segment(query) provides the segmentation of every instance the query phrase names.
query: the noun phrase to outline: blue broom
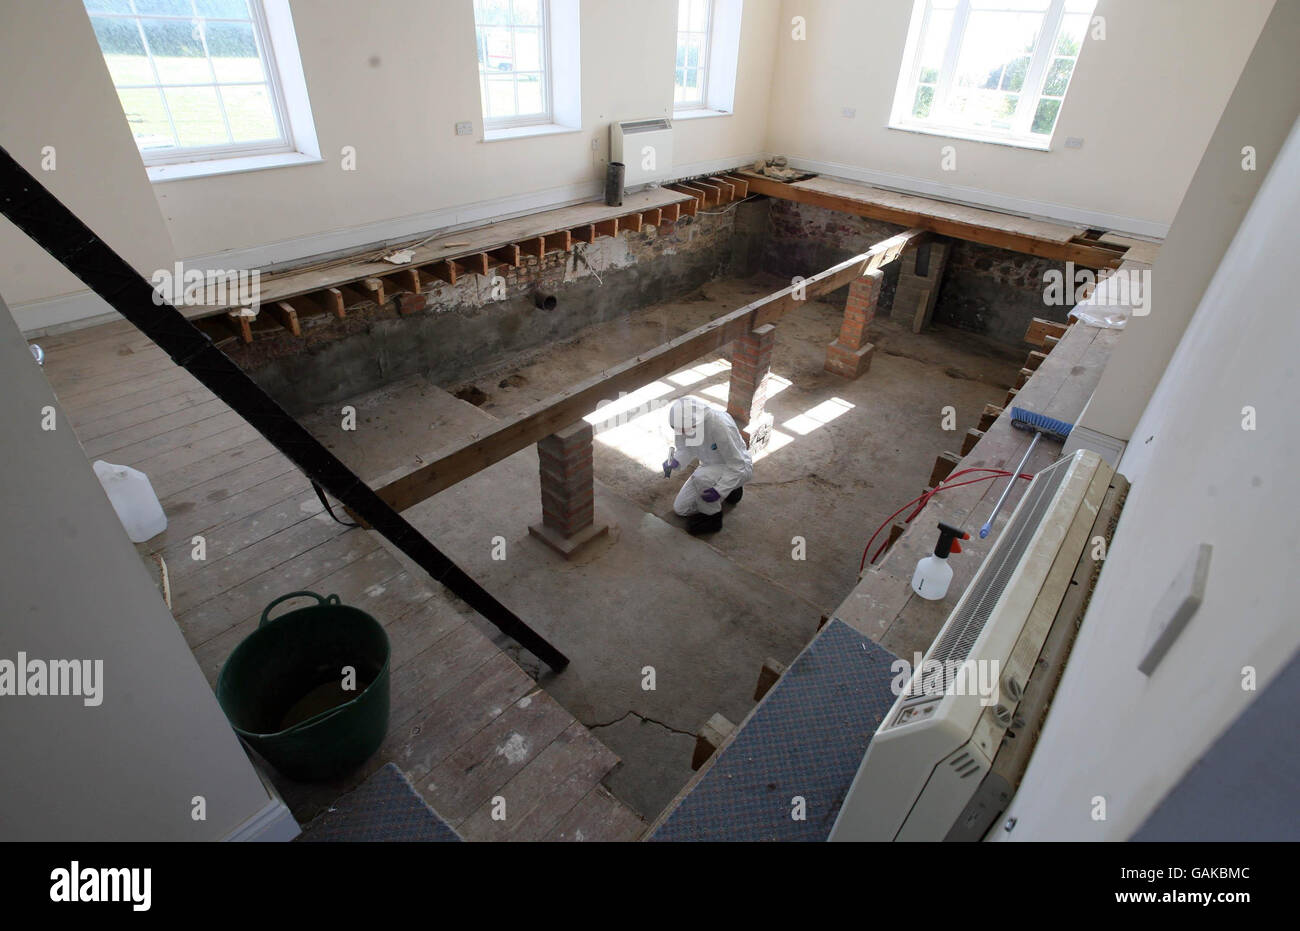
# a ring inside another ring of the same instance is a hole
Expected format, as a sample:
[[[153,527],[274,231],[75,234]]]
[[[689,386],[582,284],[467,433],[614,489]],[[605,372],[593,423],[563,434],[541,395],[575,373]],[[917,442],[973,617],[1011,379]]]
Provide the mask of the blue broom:
[[[1075,425],[1019,407],[1013,407],[1011,413],[1012,419],[1011,424],[1014,429],[1033,431],[1035,435],[1018,466],[1009,478],[1008,483],[985,524],[980,528],[979,535],[981,539],[987,538],[991,531],[993,523],[999,513],[1018,477],[1022,472],[1039,439],[1045,437],[1063,444]]]

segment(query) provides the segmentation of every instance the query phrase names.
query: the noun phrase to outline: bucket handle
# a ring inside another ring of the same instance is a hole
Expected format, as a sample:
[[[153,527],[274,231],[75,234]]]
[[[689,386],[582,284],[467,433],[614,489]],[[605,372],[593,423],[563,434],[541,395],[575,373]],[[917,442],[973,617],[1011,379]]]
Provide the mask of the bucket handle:
[[[259,629],[267,624],[270,611],[279,604],[290,599],[300,597],[311,597],[316,598],[320,605],[340,605],[340,598],[336,593],[325,597],[310,591],[296,591],[281,596],[273,600],[263,611],[259,625]]]

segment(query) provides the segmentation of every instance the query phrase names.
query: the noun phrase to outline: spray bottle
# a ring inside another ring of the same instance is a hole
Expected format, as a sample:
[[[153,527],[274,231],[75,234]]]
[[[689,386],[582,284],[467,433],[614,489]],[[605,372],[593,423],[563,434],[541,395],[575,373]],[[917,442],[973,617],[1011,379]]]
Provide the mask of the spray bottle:
[[[932,555],[918,561],[911,583],[912,590],[921,597],[930,600],[939,600],[945,597],[953,572],[947,561],[949,552],[962,552],[959,540],[970,539],[970,534],[942,522],[937,525],[941,533]]]

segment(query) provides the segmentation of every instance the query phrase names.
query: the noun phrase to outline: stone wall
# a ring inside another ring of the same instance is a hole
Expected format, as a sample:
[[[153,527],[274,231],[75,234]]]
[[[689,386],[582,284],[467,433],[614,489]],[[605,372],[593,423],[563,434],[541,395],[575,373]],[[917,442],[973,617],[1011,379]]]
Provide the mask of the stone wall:
[[[589,324],[617,318],[633,309],[682,296],[718,276],[746,276],[757,271],[766,230],[765,204],[743,203],[736,208],[597,239],[593,244],[575,244],[573,251],[528,258],[522,267],[503,270],[505,296],[496,296],[490,278],[470,274],[453,285],[434,283],[424,293],[425,306],[409,314],[400,314],[392,298],[382,308],[371,304],[351,308],[343,321],[323,316],[305,319],[301,338],[273,329],[260,330],[254,344],[227,343],[222,348],[290,412],[298,413],[368,391],[410,374],[424,374],[436,383],[449,383],[527,350],[570,337]],[[535,306],[533,298],[538,290],[555,295],[558,305],[548,312]]]

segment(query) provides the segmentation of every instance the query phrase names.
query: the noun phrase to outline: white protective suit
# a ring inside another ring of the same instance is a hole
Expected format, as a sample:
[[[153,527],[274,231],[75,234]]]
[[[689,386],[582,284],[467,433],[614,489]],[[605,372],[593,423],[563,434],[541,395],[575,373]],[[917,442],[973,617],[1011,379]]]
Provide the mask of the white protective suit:
[[[674,401],[669,410],[669,419],[675,435],[672,458],[684,469],[698,458],[701,465],[687,478],[674,503],[674,510],[680,517],[698,513],[713,514],[721,510],[722,500],[732,491],[748,482],[753,474],[752,461],[743,438],[733,419],[696,398],[686,397]],[[721,497],[712,503],[702,499],[700,494],[712,487]]]

